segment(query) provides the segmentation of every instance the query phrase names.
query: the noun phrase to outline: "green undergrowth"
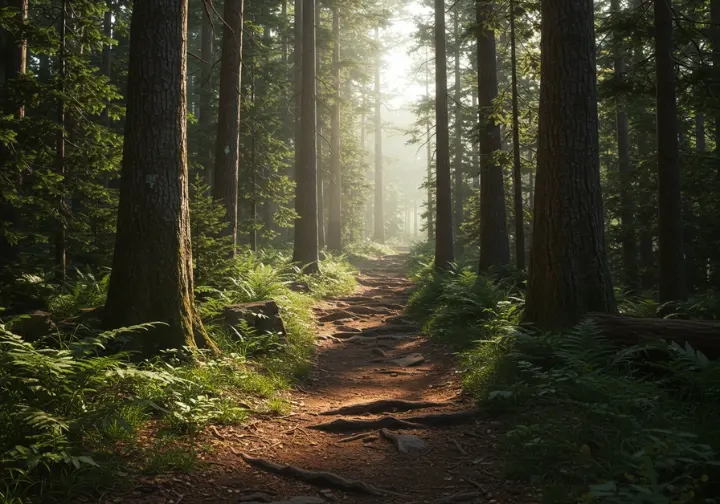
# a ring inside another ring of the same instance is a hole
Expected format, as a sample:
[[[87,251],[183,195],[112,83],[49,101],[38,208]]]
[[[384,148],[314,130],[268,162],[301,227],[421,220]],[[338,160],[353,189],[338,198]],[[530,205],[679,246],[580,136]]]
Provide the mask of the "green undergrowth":
[[[367,240],[365,241],[353,243],[346,246],[346,253],[351,260],[372,259],[387,255],[392,255],[397,253],[396,249],[390,244],[382,244]]]
[[[137,356],[119,351],[128,338],[141,337],[153,324],[112,332],[100,332],[93,329],[85,309],[103,305],[107,284],[106,276],[83,273],[64,286],[46,285],[42,278],[28,278],[35,291],[48,295],[42,302],[59,328],[45,337],[28,341],[13,333],[13,327],[22,322],[25,317],[5,317],[0,327],[0,462],[0,503],[72,501],[121,484],[131,475],[189,471],[199,462],[197,454],[205,449],[200,435],[210,425],[240,424],[253,417],[286,415],[291,410],[285,390],[296,380],[308,374],[313,343],[312,306],[320,297],[347,294],[355,288],[355,272],[342,257],[325,256],[319,275],[304,275],[299,265],[292,264],[288,253],[266,250],[256,253],[244,252],[223,269],[227,275],[197,289],[199,309],[209,333],[222,351],[218,356],[206,351],[194,352],[184,348],[166,351],[152,359],[138,360]],[[225,305],[273,299],[278,303],[288,334],[259,334],[245,323],[229,328],[213,323],[218,313]]]
[[[410,313],[423,323],[428,335],[458,347],[465,391],[476,398],[481,407],[501,417],[507,429],[502,443],[505,453],[504,473],[508,479],[525,481],[541,489],[545,503],[593,502],[611,504],[645,503],[653,504],[717,503],[720,495],[720,365],[691,348],[650,341],[628,348],[619,348],[608,341],[593,323],[585,322],[570,330],[557,333],[543,333],[519,324],[524,302],[517,278],[506,276],[481,277],[474,273],[473,263],[461,263],[452,271],[442,274],[434,273],[420,250],[413,254],[416,287],[410,303]],[[711,318],[717,305],[714,296],[699,296],[692,301],[670,307],[669,317]],[[655,316],[661,307],[647,299],[620,297],[621,311],[638,316]]]

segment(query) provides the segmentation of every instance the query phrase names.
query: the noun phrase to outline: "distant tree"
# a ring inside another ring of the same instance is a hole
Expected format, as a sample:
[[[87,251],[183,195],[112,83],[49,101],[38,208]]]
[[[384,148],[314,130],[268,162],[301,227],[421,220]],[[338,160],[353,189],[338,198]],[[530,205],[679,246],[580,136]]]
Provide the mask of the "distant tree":
[[[338,252],[342,251],[342,175],[341,148],[341,79],[340,56],[340,15],[338,6],[333,6],[333,26],[332,30],[333,40],[333,47],[332,64],[334,100],[332,105],[330,166],[329,189],[329,210],[327,244],[330,250]]]
[[[686,285],[680,181],[679,149],[678,140],[678,122],[675,83],[675,73],[673,33],[673,16],[671,0],[654,0],[657,103],[657,143],[659,227],[659,294],[661,302],[686,299],[687,295]]]
[[[525,251],[524,208],[522,182],[520,133],[518,96],[517,59],[516,50],[517,42],[516,37],[515,0],[510,0],[509,6],[511,54],[512,118],[513,148],[513,194],[515,229],[515,245],[516,265],[519,270],[525,270]]]
[[[152,337],[143,341],[147,352],[159,349],[211,344],[195,309],[188,195],[187,139],[186,134],[187,0],[135,0],[132,15],[125,138],[115,252],[107,300],[103,314],[106,326],[115,328],[150,322],[166,323],[152,332]]]
[[[314,21],[315,17],[315,0],[302,0],[302,72],[301,113],[301,133],[300,142],[296,147],[299,151],[299,163],[296,167],[296,211],[299,217],[295,224],[294,261],[302,264],[308,274],[317,272],[319,268],[317,201],[317,161],[316,138],[317,117],[315,89],[316,71],[316,45]]]
[[[223,14],[224,18],[220,76],[218,128],[217,132],[213,197],[224,205],[226,214],[227,232],[232,238],[232,244],[237,245],[238,215],[238,194],[240,145],[239,141],[241,102],[240,94],[242,73],[243,9],[243,0],[225,0]]]
[[[16,11],[15,16],[16,26],[14,31],[4,30],[3,36],[5,41],[2,51],[0,65],[4,71],[4,87],[7,95],[3,97],[1,106],[4,114],[19,120],[23,118],[25,114],[24,103],[13,98],[9,91],[15,83],[16,79],[25,74],[27,61],[27,40],[21,36],[22,29],[27,20],[28,14],[28,0],[7,0],[8,6]],[[15,207],[3,198],[2,191],[0,191],[0,264],[6,264],[15,259],[16,253],[16,246],[6,237],[12,229],[4,229],[5,227],[12,228],[18,224],[18,213]],[[11,148],[0,141],[0,183],[9,187],[10,182],[6,178],[20,178],[10,174],[5,168],[12,155]],[[15,179],[18,186],[20,181]]]
[[[210,131],[215,117],[214,107],[212,105],[215,89],[213,78],[213,72],[215,45],[215,32],[213,18],[213,0],[202,0],[203,4],[201,39],[201,47],[202,69],[200,76],[199,97],[199,125],[203,133]],[[211,145],[204,145],[200,157],[205,173],[205,182],[209,187],[213,186],[214,181],[213,150]]]
[[[448,95],[447,74],[445,4],[444,0],[435,0],[435,25],[434,29],[436,70],[436,149],[436,221],[435,267],[439,270],[448,270],[454,260],[453,228],[449,139]]]
[[[542,0],[541,57],[541,78],[536,192],[530,272],[525,319],[543,328],[560,328],[575,325],[588,311],[615,312],[616,306],[606,256],[600,183],[594,21],[592,0]]]
[[[478,77],[480,117],[480,236],[480,271],[487,271],[490,267],[508,264],[510,260],[503,171],[497,157],[501,149],[500,127],[494,116],[494,101],[498,93],[497,61],[494,30],[489,27],[493,14],[494,2],[487,0],[476,0]]]
[[[380,31],[377,26],[375,29],[375,39],[377,52],[375,66],[375,90],[374,94],[375,106],[374,124],[375,134],[374,155],[375,153],[374,194],[374,225],[373,240],[379,243],[385,243],[384,193],[383,182],[383,157],[382,144],[381,83],[381,66],[382,54],[380,46]]]

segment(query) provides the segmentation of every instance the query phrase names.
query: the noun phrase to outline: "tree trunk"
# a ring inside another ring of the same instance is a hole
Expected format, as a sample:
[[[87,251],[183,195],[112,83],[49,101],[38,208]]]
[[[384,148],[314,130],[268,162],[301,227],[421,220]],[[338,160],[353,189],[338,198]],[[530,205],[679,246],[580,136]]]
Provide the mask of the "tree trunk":
[[[375,71],[375,144],[374,148],[375,152],[374,211],[374,225],[373,240],[378,243],[385,243],[384,212],[383,169],[382,138],[381,93],[381,67],[382,53],[380,45],[380,37],[379,28],[375,27],[375,38],[377,54],[376,58]]]
[[[323,116],[319,109],[317,115],[317,136],[316,140],[317,152],[317,200],[318,228],[318,245],[320,249],[324,249],[326,245],[325,232],[325,217],[324,212],[325,208],[324,183],[325,178],[324,173],[325,170],[323,152],[323,140],[324,136],[323,129]],[[315,16],[315,26],[317,30],[321,25],[321,13],[322,7],[316,5]],[[316,74],[321,74],[321,49],[316,49]],[[315,84],[315,92],[316,98],[320,96],[318,81],[316,79]],[[323,103],[323,100],[318,103]]]
[[[59,23],[59,32],[60,40],[57,60],[59,77],[58,82],[57,122],[58,128],[56,135],[55,170],[58,176],[58,183],[60,187],[59,195],[57,199],[58,215],[54,239],[54,258],[56,273],[56,278],[60,281],[65,281],[67,273],[67,226],[68,210],[65,198],[65,180],[66,176],[65,153],[66,117],[64,100],[66,72],[66,38],[68,7],[68,0],[63,0]]]
[[[513,137],[513,177],[514,199],[515,229],[515,241],[516,265],[519,270],[525,270],[525,241],[524,218],[524,209],[522,191],[522,180],[519,126],[518,88],[517,73],[516,41],[515,18],[515,0],[510,0],[511,73],[512,93]]]
[[[431,242],[435,239],[434,212],[434,202],[432,186],[432,155],[433,157],[431,130],[431,122],[429,116],[427,120],[426,137],[427,183],[427,219],[428,241]],[[425,66],[426,72],[426,88],[425,93],[427,101],[430,102],[430,91],[429,52],[426,46],[426,62]]]
[[[301,120],[302,112],[302,87],[303,81],[302,74],[303,66],[302,62],[303,46],[303,4],[305,0],[294,0],[294,7],[294,65],[295,84],[294,101],[295,120],[294,145],[294,149],[295,161],[292,176],[297,183],[299,168],[301,161],[301,140],[303,137],[303,124]]]
[[[211,17],[212,13],[213,0],[203,0],[204,10],[202,17],[201,46],[201,55],[202,61],[199,104],[199,125],[204,137],[210,138],[214,116],[212,104],[214,96],[214,86],[212,75],[214,60],[215,34],[213,21]],[[204,167],[205,175],[205,183],[212,189],[214,180],[213,151],[211,141],[207,145],[201,145],[200,161]]]
[[[681,202],[677,112],[675,82],[675,69],[673,59],[673,15],[670,0],[654,0],[657,97],[657,135],[659,230],[659,252],[660,256],[659,295],[661,302],[687,299],[686,285]]]
[[[455,126],[454,151],[454,222],[455,237],[459,237],[464,215],[463,196],[463,140],[462,135],[463,129],[462,116],[463,118],[462,95],[461,61],[459,6],[455,6],[453,18],[454,38],[455,42],[454,55],[454,94]]]
[[[624,104],[618,104],[616,115],[616,126],[620,188],[621,237],[623,264],[623,282],[626,289],[630,292],[635,292],[639,287],[639,274],[637,258],[638,251],[634,221],[635,217],[634,201],[631,195],[632,172],[630,161],[629,124]],[[625,67],[621,35],[614,34],[613,46],[614,60],[614,78],[619,86],[624,79]],[[616,18],[620,13],[620,0],[611,0],[611,13]]]
[[[242,61],[243,0],[225,0],[223,18],[224,16],[220,77],[218,127],[217,132],[213,197],[225,207],[226,234],[232,238],[233,256],[237,245],[239,162],[240,147],[239,140],[240,129]]]
[[[449,269],[454,260],[453,226],[449,142],[448,92],[447,85],[447,65],[445,9],[445,0],[435,0],[435,27],[434,31],[435,45],[436,77],[435,85],[436,115],[436,219],[435,268],[440,271]]]
[[[710,0],[711,34],[712,59],[713,67],[713,78],[711,86],[712,91],[711,95],[717,100],[720,95],[720,0]],[[715,124],[715,153],[720,155],[720,106],[716,108],[714,120]]]
[[[530,272],[525,319],[545,330],[573,326],[589,311],[615,312],[616,308],[605,250],[599,159],[593,0],[542,0],[541,63],[543,69],[541,80],[535,206]]]
[[[306,273],[315,273],[319,270],[317,188],[317,161],[316,138],[317,117],[315,89],[316,71],[315,64],[316,43],[314,22],[315,18],[315,0],[303,0],[302,15],[303,20],[302,33],[302,58],[301,135],[298,147],[300,154],[296,180],[296,211],[299,217],[295,224],[294,261],[304,267]]]
[[[151,337],[141,336],[146,351],[208,344],[212,345],[195,310],[188,196],[187,140],[186,130],[187,18],[187,0],[136,0],[133,5],[124,150],[115,253],[104,318],[107,327],[114,328],[149,322],[161,322],[168,325],[155,327]]]
[[[26,73],[27,55],[27,40],[16,35],[18,34],[5,31],[5,45],[0,63],[4,71],[4,84],[7,92],[13,85],[13,81]],[[11,231],[18,225],[19,219],[18,211],[2,197],[2,190],[0,190],[0,265],[10,264],[15,258],[17,254],[16,246],[6,236],[3,226],[8,226]],[[13,155],[8,147],[0,142],[0,179],[5,179],[4,184],[8,184],[7,179],[13,180],[15,188],[19,188],[23,182],[21,176],[9,173],[5,174],[7,164],[11,159]],[[28,0],[11,0],[7,2],[7,6],[16,10],[17,30],[21,30],[27,21],[28,13]],[[25,115],[24,103],[13,100],[9,96],[5,96],[2,105],[4,114],[12,116],[16,119],[22,119]]]
[[[490,0],[476,0],[479,104],[480,110],[480,161],[481,165],[480,228],[480,257],[479,270],[483,272],[494,266],[501,266],[509,263],[509,245],[507,229],[504,182],[503,171],[496,158],[501,148],[500,127],[492,116],[494,108],[493,103],[498,93],[497,67],[494,31],[488,27],[488,23],[492,18],[494,6]]]
[[[340,103],[341,95],[340,48],[340,20],[339,9],[336,5],[333,9],[333,73],[334,101],[332,107],[330,168],[329,187],[329,215],[327,243],[331,251],[340,252],[342,248],[342,197],[341,186],[342,176],[341,153],[341,116]]]

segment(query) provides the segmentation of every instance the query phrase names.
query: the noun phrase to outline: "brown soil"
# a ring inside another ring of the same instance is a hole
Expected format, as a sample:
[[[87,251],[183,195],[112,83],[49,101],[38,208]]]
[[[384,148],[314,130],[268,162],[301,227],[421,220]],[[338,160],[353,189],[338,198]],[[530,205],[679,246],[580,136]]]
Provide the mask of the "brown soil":
[[[110,502],[179,503],[244,503],[253,492],[265,492],[278,502],[297,496],[316,496],[328,502],[359,503],[425,503],[450,502],[450,497],[468,494],[466,498],[454,502],[517,504],[537,502],[529,489],[502,479],[498,445],[503,429],[497,421],[481,416],[461,425],[397,431],[393,433],[419,436],[426,444],[424,451],[407,454],[399,453],[394,444],[376,431],[358,440],[346,441],[360,432],[333,434],[311,429],[311,425],[338,420],[342,416],[319,416],[323,412],[351,404],[386,399],[436,402],[453,404],[405,412],[347,416],[369,420],[387,415],[403,418],[433,413],[446,413],[470,410],[475,406],[462,394],[454,353],[446,347],[430,342],[417,331],[407,332],[408,321],[397,308],[406,304],[412,283],[402,275],[404,256],[391,256],[361,265],[360,287],[351,297],[325,300],[315,308],[318,319],[354,305],[376,308],[378,313],[352,313],[352,320],[317,323],[318,343],[314,371],[309,381],[291,392],[292,413],[284,418],[258,419],[245,426],[211,428],[205,441],[214,447],[200,455],[205,461],[193,474],[158,479]],[[311,485],[251,467],[237,455],[241,452],[278,463],[315,471],[326,471],[402,495],[371,496]],[[380,328],[377,333],[368,335],[368,341],[334,338],[333,334],[345,331],[349,327],[365,330]],[[405,368],[382,360],[420,353],[425,359],[422,364]],[[402,329],[393,334],[393,324]]]

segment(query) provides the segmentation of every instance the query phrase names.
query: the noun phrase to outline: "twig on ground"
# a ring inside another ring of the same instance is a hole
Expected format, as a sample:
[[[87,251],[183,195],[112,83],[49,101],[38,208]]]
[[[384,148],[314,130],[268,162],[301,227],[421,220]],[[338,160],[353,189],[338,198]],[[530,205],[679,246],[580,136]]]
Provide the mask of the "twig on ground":
[[[458,442],[457,440],[453,439],[451,439],[452,442],[461,455],[468,455],[467,451],[464,449],[462,447]]]

